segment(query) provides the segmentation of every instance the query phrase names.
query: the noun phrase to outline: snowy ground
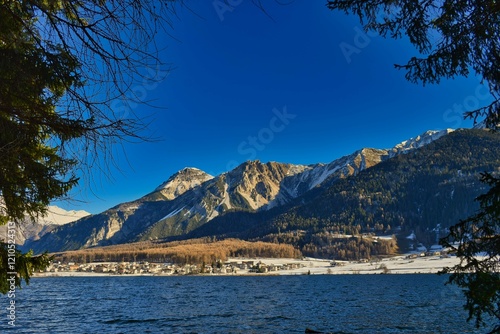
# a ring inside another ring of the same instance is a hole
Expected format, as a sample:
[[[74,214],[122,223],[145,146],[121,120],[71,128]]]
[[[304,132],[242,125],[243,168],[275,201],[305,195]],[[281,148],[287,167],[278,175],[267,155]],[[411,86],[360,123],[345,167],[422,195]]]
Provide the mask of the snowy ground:
[[[277,265],[288,263],[300,263],[304,266],[300,269],[272,272],[267,274],[289,275],[306,274],[310,272],[310,274],[379,274],[384,272],[394,274],[431,273],[437,273],[445,267],[452,267],[460,261],[455,257],[443,258],[436,256],[419,257],[414,259],[407,259],[406,256],[397,256],[395,257],[387,258],[377,262],[375,261],[362,263],[358,262],[336,261],[336,265],[332,266],[332,260],[327,260],[310,258],[306,258],[302,260],[292,259],[243,259],[248,260],[260,261],[268,265],[273,264]],[[241,258],[229,259],[235,261],[241,261]],[[237,273],[244,274],[244,270]]]

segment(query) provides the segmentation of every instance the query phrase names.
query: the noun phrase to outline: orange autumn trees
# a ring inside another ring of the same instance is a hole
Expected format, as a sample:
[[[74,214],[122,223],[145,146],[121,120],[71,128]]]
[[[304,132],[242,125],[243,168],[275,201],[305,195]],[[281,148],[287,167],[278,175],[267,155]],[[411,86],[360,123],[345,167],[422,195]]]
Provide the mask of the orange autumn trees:
[[[166,243],[142,242],[72,251],[55,254],[55,259],[64,262],[73,262],[84,263],[98,261],[115,262],[119,262],[123,261],[128,262],[143,261],[158,262],[171,262],[177,264],[194,264],[211,263],[219,260],[225,261],[230,257],[258,257],[281,258],[297,258],[302,256],[301,252],[297,249],[290,245],[261,242],[250,242],[237,239],[229,239],[218,241],[214,241],[210,238],[186,240]]]

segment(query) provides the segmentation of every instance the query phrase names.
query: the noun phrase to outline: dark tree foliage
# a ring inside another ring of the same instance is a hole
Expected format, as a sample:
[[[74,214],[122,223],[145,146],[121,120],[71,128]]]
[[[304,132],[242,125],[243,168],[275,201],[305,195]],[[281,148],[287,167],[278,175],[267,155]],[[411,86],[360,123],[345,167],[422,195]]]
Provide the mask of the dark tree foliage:
[[[46,254],[35,256],[30,252],[23,254],[16,249],[13,244],[0,243],[0,268],[7,268],[4,270],[0,270],[0,294],[15,294],[16,287],[21,287],[23,279],[27,285],[28,284],[31,276],[34,271],[41,270],[48,266],[51,258]]]
[[[446,268],[442,273],[451,273],[449,282],[464,288],[467,301],[466,308],[470,314],[468,320],[475,318],[476,327],[492,325],[485,321],[485,315],[497,318],[497,323],[493,325],[492,332],[500,332],[500,195],[500,180],[485,173],[480,180],[491,187],[487,193],[480,196],[476,199],[480,204],[480,211],[475,215],[457,224],[450,229],[450,234],[442,240],[442,244],[454,251],[461,260],[460,264],[450,268]]]
[[[500,4],[497,0],[439,1],[399,1],[387,0],[383,1],[349,0],[331,0],[327,2],[327,7],[332,10],[339,10],[359,16],[365,30],[376,32],[384,37],[399,38],[406,35],[411,43],[416,47],[420,54],[411,58],[406,65],[395,65],[396,68],[406,70],[406,77],[410,82],[439,83],[442,78],[454,78],[458,76],[468,76],[472,70],[489,85],[490,92],[494,100],[488,105],[476,110],[466,112],[464,116],[476,120],[485,117],[487,128],[498,128],[500,120]]]
[[[0,208],[0,217],[22,220],[26,214],[35,218],[42,213],[51,199],[64,197],[78,181],[75,171],[83,169],[88,172],[93,168],[107,169],[107,165],[99,165],[112,159],[111,146],[120,142],[136,138],[145,139],[141,134],[146,124],[129,109],[112,104],[118,98],[144,101],[133,88],[135,83],[142,86],[152,84],[164,65],[157,56],[154,38],[159,29],[170,24],[169,18],[174,14],[174,3],[183,1],[137,1],[133,0],[105,1],[50,1],[30,0],[26,1],[0,1],[0,157],[0,194],[3,198]]]
[[[493,130],[499,130],[500,123],[500,2],[493,0],[436,1],[428,0],[415,1],[329,0],[326,6],[333,10],[339,10],[357,15],[366,31],[374,31],[385,37],[400,38],[405,34],[421,55],[412,57],[406,65],[394,65],[399,69],[406,70],[406,77],[410,82],[439,83],[442,78],[454,78],[458,76],[467,76],[472,72],[480,76],[483,82],[487,83],[493,100],[489,105],[465,113],[463,117],[477,120],[484,118],[486,127]],[[484,324],[482,316],[484,312],[499,319],[494,331],[500,331],[499,305],[500,280],[498,273],[498,263],[500,248],[497,240],[500,227],[500,205],[498,198],[500,179],[491,174],[485,173],[481,179],[492,188],[488,193],[478,198],[481,204],[481,211],[476,215],[456,225],[443,243],[451,247],[458,241],[457,253],[461,260],[461,264],[447,271],[455,273],[450,281],[464,288],[467,299],[466,306],[470,313],[469,320],[475,317],[477,325]],[[475,257],[480,251],[489,255],[484,262]]]
[[[164,64],[159,60],[154,38],[159,30],[170,24],[170,18],[175,12],[173,5],[182,1],[125,0],[109,1],[80,0],[74,1],[23,0],[0,0],[0,225],[12,221],[22,224],[27,216],[34,220],[45,213],[47,205],[53,200],[64,198],[79,181],[79,175],[87,175],[96,168],[106,171],[112,159],[112,148],[124,140],[147,139],[141,132],[147,125],[128,108],[125,112],[113,103],[118,98],[144,102],[140,93],[133,90],[135,84],[145,86],[155,81]],[[16,253],[19,277],[28,281],[31,270],[45,263],[27,254],[23,256]],[[0,261],[0,268],[4,273],[6,262]],[[31,265],[22,266],[31,260]],[[15,240],[8,240],[10,246]]]

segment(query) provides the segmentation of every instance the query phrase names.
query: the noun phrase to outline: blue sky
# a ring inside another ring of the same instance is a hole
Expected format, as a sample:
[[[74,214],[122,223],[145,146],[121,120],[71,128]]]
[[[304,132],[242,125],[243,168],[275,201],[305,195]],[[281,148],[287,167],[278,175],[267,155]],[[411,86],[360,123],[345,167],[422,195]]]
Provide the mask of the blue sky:
[[[269,1],[267,16],[248,0],[243,0],[230,11],[216,10],[213,1],[203,1],[180,10],[169,33],[158,35],[157,44],[165,48],[161,53],[162,59],[176,67],[167,75],[160,71],[149,71],[149,75],[161,79],[158,84],[136,87],[156,108],[146,105],[133,106],[133,112],[140,116],[154,119],[148,131],[160,141],[125,144],[114,156],[121,170],[111,167],[108,178],[95,171],[92,189],[84,182],[71,193],[76,201],[55,203],[67,209],[83,209],[97,214],[119,203],[136,199],[150,192],[175,172],[185,167],[197,167],[215,176],[249,159],[306,164],[329,162],[363,147],[387,148],[431,129],[470,127],[472,122],[462,120],[461,112],[489,101],[486,91],[477,78],[460,78],[425,87],[407,82],[403,72],[394,68],[394,63],[403,64],[417,52],[406,40],[394,40],[360,34],[361,25],[356,17],[328,10],[324,1],[296,1],[284,6]]]

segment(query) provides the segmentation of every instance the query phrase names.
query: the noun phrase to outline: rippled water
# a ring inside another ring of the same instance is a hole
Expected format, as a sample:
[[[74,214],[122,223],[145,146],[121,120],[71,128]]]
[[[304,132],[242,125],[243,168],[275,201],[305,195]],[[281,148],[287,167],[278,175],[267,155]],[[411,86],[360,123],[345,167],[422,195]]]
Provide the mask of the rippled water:
[[[354,333],[456,333],[475,332],[474,326],[465,322],[466,314],[462,307],[463,298],[456,287],[443,285],[446,278],[435,275],[315,275],[310,276],[194,277],[86,277],[34,278],[28,287],[16,292],[16,333],[303,333],[306,328],[329,332]],[[9,329],[6,316],[7,297],[3,296],[0,300],[2,307],[0,333]]]

